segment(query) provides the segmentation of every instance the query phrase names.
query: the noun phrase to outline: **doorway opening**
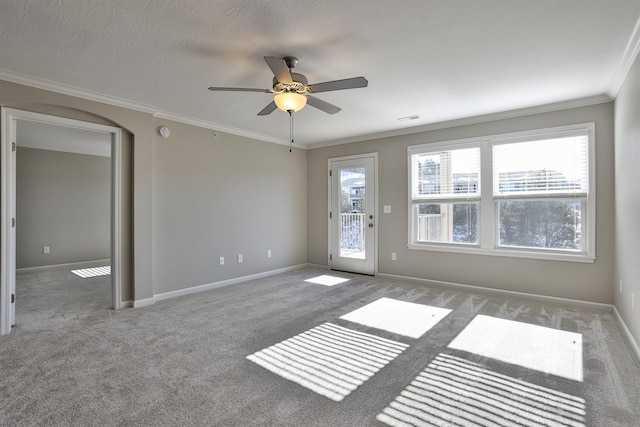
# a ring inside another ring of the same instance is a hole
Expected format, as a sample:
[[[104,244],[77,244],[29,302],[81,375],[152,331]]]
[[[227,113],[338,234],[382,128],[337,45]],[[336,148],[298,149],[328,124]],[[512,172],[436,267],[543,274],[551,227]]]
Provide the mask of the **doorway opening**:
[[[34,320],[34,315],[43,302],[37,300],[36,295],[55,296],[49,304],[54,305],[64,314],[65,308],[81,307],[85,310],[93,304],[101,305],[117,309],[122,307],[121,289],[122,285],[121,210],[122,176],[122,129],[115,127],[19,110],[2,108],[1,175],[1,220],[0,334],[7,334],[16,323],[16,304],[20,313],[25,313],[24,321]],[[90,278],[83,278],[70,271],[91,267],[108,267],[110,273]],[[25,286],[21,288],[23,301],[16,297],[16,281]]]

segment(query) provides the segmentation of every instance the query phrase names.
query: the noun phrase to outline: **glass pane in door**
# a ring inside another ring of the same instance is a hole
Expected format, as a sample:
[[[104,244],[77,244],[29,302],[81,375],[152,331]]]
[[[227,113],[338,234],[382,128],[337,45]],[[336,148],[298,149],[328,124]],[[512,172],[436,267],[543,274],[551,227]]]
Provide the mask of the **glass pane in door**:
[[[340,240],[340,256],[349,258],[366,259],[365,239],[366,221],[365,215],[366,209],[366,171],[365,167],[339,168],[340,190],[340,215],[339,220]]]

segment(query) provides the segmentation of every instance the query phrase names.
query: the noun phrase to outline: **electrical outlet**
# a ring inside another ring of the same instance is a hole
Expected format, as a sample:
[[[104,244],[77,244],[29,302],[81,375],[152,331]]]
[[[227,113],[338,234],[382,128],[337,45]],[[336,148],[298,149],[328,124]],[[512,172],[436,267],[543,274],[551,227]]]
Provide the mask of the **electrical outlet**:
[[[50,247],[48,246],[44,246],[43,249],[43,254],[49,254],[50,252]]]
[[[396,261],[397,260],[397,256],[396,252],[392,252],[391,255],[391,259],[392,261]]]
[[[225,262],[224,257],[220,257],[219,259],[219,263],[220,265],[224,265]]]
[[[243,256],[242,254],[238,254],[237,258],[238,262],[238,263],[242,263],[243,261]]]
[[[623,284],[622,279],[619,279],[619,293],[622,294]]]
[[[272,253],[270,249],[268,249],[267,252],[267,257],[270,258],[272,257]]]

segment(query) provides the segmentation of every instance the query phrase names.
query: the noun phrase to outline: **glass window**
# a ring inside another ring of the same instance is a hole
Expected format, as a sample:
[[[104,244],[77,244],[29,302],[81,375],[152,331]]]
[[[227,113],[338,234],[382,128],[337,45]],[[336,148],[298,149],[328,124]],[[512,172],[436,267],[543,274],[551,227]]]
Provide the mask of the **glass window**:
[[[409,147],[409,247],[413,249],[439,250],[551,259],[566,259],[592,263],[595,258],[595,197],[593,187],[595,166],[593,156],[595,125],[589,123],[558,128],[493,136],[475,140],[455,141]]]
[[[477,244],[478,234],[478,203],[480,199],[480,147],[466,147],[449,150],[427,151],[415,153],[410,156],[412,175],[411,183],[413,220],[415,232],[414,238],[415,242],[440,242],[462,244]]]

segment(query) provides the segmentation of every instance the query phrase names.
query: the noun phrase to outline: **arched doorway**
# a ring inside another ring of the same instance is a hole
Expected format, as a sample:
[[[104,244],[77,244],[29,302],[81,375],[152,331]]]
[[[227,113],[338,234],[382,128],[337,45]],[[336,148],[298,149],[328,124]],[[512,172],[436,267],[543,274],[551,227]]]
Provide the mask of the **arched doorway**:
[[[111,140],[111,302],[113,310],[123,307],[122,294],[124,254],[123,245],[123,219],[125,215],[122,208],[123,192],[123,176],[125,171],[122,152],[122,129],[118,127],[65,118],[15,109],[2,108],[1,123],[0,159],[2,170],[0,178],[0,206],[0,236],[0,335],[10,332],[15,316],[16,241],[15,237],[16,215],[16,134],[19,121],[34,122],[101,133],[109,136]]]

